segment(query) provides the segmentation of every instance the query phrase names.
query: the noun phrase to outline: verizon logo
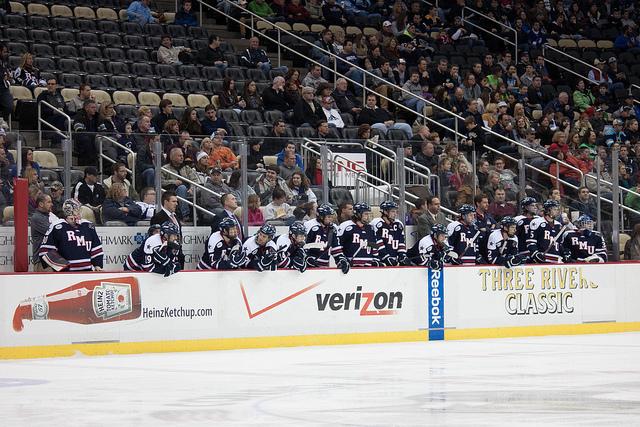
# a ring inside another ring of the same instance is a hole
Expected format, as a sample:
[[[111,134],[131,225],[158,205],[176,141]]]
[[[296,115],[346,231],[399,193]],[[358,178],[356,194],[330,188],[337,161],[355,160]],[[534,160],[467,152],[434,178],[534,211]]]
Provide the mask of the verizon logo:
[[[397,310],[402,308],[403,293],[399,291],[393,292],[362,292],[362,286],[357,286],[356,291],[350,293],[316,294],[318,311],[324,311],[328,308],[332,311],[338,311],[342,310],[347,311],[359,311],[360,316],[371,316],[392,315],[396,314]]]

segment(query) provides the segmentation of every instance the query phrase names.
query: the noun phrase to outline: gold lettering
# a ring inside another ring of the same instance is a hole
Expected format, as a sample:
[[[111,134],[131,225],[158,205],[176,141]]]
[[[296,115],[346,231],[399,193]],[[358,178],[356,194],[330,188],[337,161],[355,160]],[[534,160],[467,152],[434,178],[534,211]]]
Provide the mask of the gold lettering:
[[[594,289],[598,288],[598,284],[594,282],[590,281],[589,284],[590,282],[590,286],[593,290]]]
[[[505,269],[504,272],[504,289],[507,290],[513,290],[513,271],[510,269]]]
[[[541,289],[543,290],[547,289],[551,289],[551,287],[549,283],[551,278],[550,277],[551,270],[548,268],[541,268],[542,279],[541,282]]]
[[[588,281],[583,275],[583,269],[581,268],[578,269],[579,275],[580,289],[585,289],[589,287],[589,285]]]
[[[568,267],[569,279],[569,288],[572,289],[576,289],[578,286],[578,282],[576,281],[576,277],[577,269],[574,267],[570,267],[569,269]]]
[[[489,274],[489,270],[487,269],[479,269],[478,274],[481,276],[482,280],[482,291],[486,291],[487,289],[487,275]]]
[[[553,269],[555,270],[557,274],[557,278],[559,285],[560,289],[565,289],[566,285],[566,270],[563,268],[557,268]],[[556,289],[556,286],[554,286],[553,289]]]
[[[523,277],[522,277],[524,272],[522,268],[518,268],[514,269],[515,286],[515,290],[521,290],[524,288]]]
[[[502,290],[502,278],[501,269],[496,268],[498,269],[494,269],[491,271],[492,279],[492,290]]]

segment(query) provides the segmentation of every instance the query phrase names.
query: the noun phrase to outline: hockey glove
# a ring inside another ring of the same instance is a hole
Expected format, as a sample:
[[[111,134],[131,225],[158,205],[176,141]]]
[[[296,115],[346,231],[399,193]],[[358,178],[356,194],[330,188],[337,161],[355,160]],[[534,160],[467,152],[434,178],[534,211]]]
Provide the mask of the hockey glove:
[[[231,252],[229,256],[229,263],[232,268],[238,268],[244,265],[246,261],[246,252],[242,250],[236,250]]]
[[[605,262],[604,259],[597,255],[594,254],[590,256],[581,260],[578,261],[580,261],[588,263],[603,263]]]
[[[564,263],[568,263],[571,262],[571,251],[567,249],[566,249],[562,251],[562,260]]]
[[[376,259],[373,259],[369,261],[368,266],[373,267],[379,267],[383,266],[383,264],[380,260]],[[397,262],[396,260],[396,264],[397,266]]]
[[[511,268],[515,266],[521,265],[523,261],[519,256],[515,255],[514,256],[508,257],[505,261],[505,262],[504,266],[507,268]]]
[[[383,260],[383,264],[387,266],[397,266],[399,263],[398,258],[397,258],[389,256]]]
[[[403,266],[407,266],[411,265],[411,263],[408,257],[404,254],[400,254],[398,257],[398,265]]]
[[[341,269],[344,275],[348,273],[350,269],[350,265],[348,261],[345,257],[342,257],[338,259],[336,263],[337,267]]]
[[[298,249],[300,250],[297,250],[294,256],[291,260],[291,262],[292,266],[300,272],[302,273],[306,270],[307,266],[307,259],[305,251],[302,249]]]
[[[431,270],[435,270],[437,271],[442,269],[443,268],[443,264],[442,260],[434,258],[433,258],[428,261],[428,266]]]
[[[276,257],[276,253],[268,252],[261,256],[256,265],[256,269],[261,272],[267,270],[275,270],[276,261],[277,263]]]
[[[180,267],[179,264],[175,263],[171,263],[173,264],[168,265],[165,270],[164,277],[168,277],[180,271]]]
[[[545,263],[545,254],[539,251],[536,251],[532,253],[531,258],[532,259],[536,262],[539,263]]]
[[[318,265],[317,258],[309,257],[307,257],[306,260],[306,265],[309,267],[315,268],[319,266]]]
[[[462,264],[462,261],[460,257],[457,252],[453,251],[449,251],[445,256],[444,258],[446,262],[454,265],[458,265]]]

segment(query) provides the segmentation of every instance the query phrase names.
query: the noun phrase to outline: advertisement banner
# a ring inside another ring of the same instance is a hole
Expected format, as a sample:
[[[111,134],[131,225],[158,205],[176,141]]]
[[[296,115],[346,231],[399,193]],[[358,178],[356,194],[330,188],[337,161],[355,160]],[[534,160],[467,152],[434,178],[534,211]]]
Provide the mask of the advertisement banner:
[[[390,269],[352,269],[347,276],[335,269],[310,270],[302,274],[296,271],[259,272],[247,271],[207,272],[181,272],[169,278],[147,273],[126,274],[110,273],[81,274],[17,275],[0,285],[0,347],[71,344],[105,342],[133,342],[326,334],[365,333],[424,330],[426,326],[426,270],[418,268]]]
[[[334,153],[334,155],[339,157],[335,159],[333,167],[334,167],[334,179],[333,186],[355,187],[356,175],[352,170],[365,172],[367,171],[366,162],[366,153],[346,152],[348,153]]]
[[[444,319],[445,319],[444,312],[444,272],[441,270],[436,270],[428,269],[428,306],[429,328],[429,340],[444,340],[444,330],[445,326]]]

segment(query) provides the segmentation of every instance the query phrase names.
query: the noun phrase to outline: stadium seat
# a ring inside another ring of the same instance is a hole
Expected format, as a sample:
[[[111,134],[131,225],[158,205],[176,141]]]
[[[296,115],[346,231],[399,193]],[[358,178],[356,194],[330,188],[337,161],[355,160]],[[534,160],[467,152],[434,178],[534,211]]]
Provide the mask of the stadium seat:
[[[91,56],[96,57],[102,58],[102,52],[96,47],[101,45],[98,38],[97,33],[85,32],[79,32],[77,35],[77,41],[83,46],[81,49],[96,49],[99,56]]]
[[[103,104],[107,102],[112,102],[111,96],[107,91],[99,89],[95,89],[92,85],[92,95],[97,103],[102,105]]]
[[[109,90],[110,88],[108,80],[104,75],[87,74],[85,77],[85,83],[89,85],[92,89]],[[85,63],[91,61],[85,61]],[[98,64],[102,65],[101,63]]]
[[[156,93],[150,92],[141,92],[138,94],[138,98],[139,104],[143,105],[152,106],[158,106],[161,100],[160,96]]]
[[[299,138],[311,138],[315,137],[316,132],[313,128],[309,127],[299,127],[297,128],[296,129],[296,136]]]
[[[46,57],[50,57],[54,56],[54,51],[51,45],[47,44],[35,43],[32,46],[32,52],[35,56]]]
[[[187,104],[184,97],[180,94],[174,93],[166,93],[163,95],[163,99],[167,99],[171,100],[174,107],[185,107],[188,105]]]
[[[219,109],[217,115],[221,117],[227,121],[228,122],[239,122],[240,118],[238,114],[235,110],[231,109]]]
[[[34,99],[37,99],[41,92],[48,90],[44,87],[37,87],[35,88],[34,89]],[[48,80],[48,79],[49,78],[45,79]]]
[[[302,23],[294,23],[292,26],[292,31],[297,32],[310,32],[310,29],[306,24]]]
[[[79,62],[74,59],[65,58],[58,60],[58,66],[63,73],[79,73],[81,70]]]
[[[247,133],[244,124],[235,122],[230,122],[229,125],[231,129],[230,130],[232,135],[238,137],[242,137],[247,136]]]
[[[33,152],[33,161],[38,163],[41,167],[46,168],[57,168],[58,164],[57,157],[51,152],[43,150],[37,150]]]
[[[83,62],[82,67],[84,71],[90,74],[103,74],[105,73],[105,69],[103,63],[99,61],[91,60],[87,60]],[[86,76],[89,77],[91,76]]]
[[[201,93],[205,92],[205,89],[202,81],[198,79],[187,79],[182,82],[182,85],[184,89],[184,90],[190,93]]]
[[[63,74],[62,74],[60,79],[60,83],[62,86],[71,87],[79,87],[82,83],[82,78],[80,75],[73,73],[65,73]]]
[[[265,122],[260,111],[254,110],[242,110],[240,116],[240,120],[250,125],[257,125],[259,124],[261,125]]]
[[[12,206],[6,206],[3,210],[3,214],[2,221],[3,219],[3,224],[8,225],[9,225],[9,223],[13,221],[14,215],[14,207]]]
[[[263,21],[260,21],[256,22],[256,29],[259,31],[270,30],[274,28],[273,24]]]
[[[175,66],[174,65],[162,64],[158,64],[156,67],[156,74],[160,76],[162,78],[174,78],[178,77],[178,74]]]
[[[107,69],[109,73],[119,75],[128,75],[131,73],[127,64],[123,62],[111,62],[111,61],[107,63]]]
[[[95,224],[96,222],[94,211],[90,208],[87,206],[83,205],[82,204],[80,213],[82,219],[89,221]]]
[[[123,22],[121,23],[122,31],[127,34],[138,35],[144,34],[140,25],[134,22]],[[110,21],[105,21],[108,22]]]
[[[33,95],[31,91],[27,88],[22,86],[12,86],[14,85],[10,86],[10,91],[13,96],[15,100],[28,100],[33,99]]]
[[[203,67],[201,70],[202,77],[207,80],[215,80],[222,79],[222,76],[223,77],[221,72],[217,67],[213,67],[209,66],[210,67]]]
[[[122,45],[120,37],[118,35],[110,34],[101,34],[101,42],[108,46],[114,46],[105,48],[103,52],[105,58],[111,61],[126,61],[126,56],[124,52],[121,48],[117,47]]]
[[[49,185],[53,182],[58,180],[59,181],[60,179],[59,175],[56,171],[48,169],[46,169],[41,166],[40,175],[41,180],[42,180],[45,185]],[[35,157],[35,152],[34,154],[34,159]]]
[[[131,66],[132,73],[135,75],[142,76],[155,76],[155,73],[153,72],[153,68],[150,64],[146,63],[133,63]]]
[[[190,26],[192,27],[188,27],[188,35],[196,39],[208,39],[208,33],[206,28],[200,27],[196,27]]]
[[[175,38],[178,37],[186,37],[187,33],[185,27],[181,25],[177,25],[173,24],[175,25],[169,25],[167,26],[167,30],[170,35]]]
[[[110,78],[110,82],[111,86],[112,86],[118,90],[124,90],[126,91],[134,89],[130,79],[128,77],[124,76],[120,76],[116,75],[117,76],[111,76]]]
[[[136,105],[137,103],[136,97],[133,93],[126,91],[115,91],[113,94],[113,100],[115,104],[120,105]]]
[[[51,7],[51,11],[50,15],[54,17],[68,17],[70,18],[74,16],[72,11],[68,6],[64,5],[52,5]]]
[[[201,108],[205,108],[210,103],[208,98],[206,96],[199,94],[189,94],[187,98],[188,105],[191,107]]]
[[[49,20],[53,28],[57,30],[63,30],[72,29],[73,27],[73,22],[70,18],[64,17],[53,17]]]
[[[26,9],[22,3],[10,1],[10,3],[9,1],[11,7],[12,13],[17,14],[23,14],[23,15],[27,13]]]
[[[49,19],[45,16],[35,15],[33,15],[28,17],[28,26],[36,29],[40,29],[49,30],[50,26],[50,24]]]
[[[118,21],[119,18],[118,15],[113,9],[101,7],[97,9],[96,14],[97,19],[101,20],[105,20]]]
[[[97,32],[96,23],[94,20],[86,19],[76,19],[75,25],[77,30],[85,32]]]
[[[62,44],[58,44],[60,45],[55,46],[55,56],[74,59],[72,58],[78,58],[78,54],[77,50],[74,46]]]
[[[74,88],[63,88],[61,91],[61,95],[62,95],[65,102],[69,102],[79,94],[79,90]]]
[[[148,62],[149,58],[147,52],[143,50],[139,49],[130,49],[126,51],[128,60],[134,62],[134,63],[139,62]]]
[[[342,129],[342,135],[344,140],[347,140],[352,141],[357,139],[358,131],[358,127],[346,127]]]
[[[143,29],[144,33],[149,35],[152,36],[157,36],[162,37],[165,33],[165,32],[162,25],[161,24],[153,23],[149,23],[151,24],[146,24]]]
[[[97,26],[99,31],[103,32],[114,33],[119,33],[120,31],[120,27],[116,21],[106,20],[101,20],[103,21],[98,21]]]
[[[277,164],[277,156],[263,156],[264,166],[276,166]]]
[[[5,16],[5,21],[7,25],[7,26],[17,28],[24,28],[28,25],[27,24],[26,18],[22,15],[13,14],[9,14]]]
[[[269,130],[263,125],[250,125],[247,129],[247,135],[251,137],[255,137],[260,138],[267,137],[269,134]]]
[[[30,3],[27,7],[27,13],[31,15],[50,16],[51,14],[48,7],[44,4]]]
[[[77,18],[83,18],[88,19],[95,20],[96,18],[95,12],[89,7],[82,6],[78,6],[74,8],[74,16]]]
[[[199,79],[201,78],[200,73],[198,69],[198,67],[191,65],[181,65],[178,69],[180,76],[185,78],[188,79]]]
[[[245,72],[246,72],[247,80],[252,80],[256,82],[265,81],[265,76],[262,70],[256,69],[246,69]]]
[[[238,80],[245,80],[245,76],[244,71],[243,69],[230,67],[225,70],[225,77],[227,77],[237,81]]]
[[[116,109],[118,116],[126,120],[135,121],[137,118],[137,107],[133,105],[129,105],[119,104],[121,105],[116,105]]]
[[[33,41],[33,42],[44,43],[50,43],[52,40],[51,35],[48,30],[44,30],[33,29],[29,31],[29,39]]]
[[[163,78],[159,80],[159,87],[164,90],[170,92],[183,92],[182,86],[178,80],[171,78]]]
[[[613,49],[614,45],[612,41],[610,40],[599,40],[596,45],[597,45],[597,48],[603,50],[608,50]]]
[[[139,77],[135,78],[134,83],[135,87],[142,91],[154,91],[158,89],[158,86],[155,79],[148,77]]]
[[[75,45],[76,41],[75,37],[73,33],[69,31],[63,31],[59,30],[57,31],[53,31],[52,34],[52,39],[60,44],[69,45]]]

